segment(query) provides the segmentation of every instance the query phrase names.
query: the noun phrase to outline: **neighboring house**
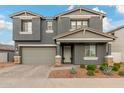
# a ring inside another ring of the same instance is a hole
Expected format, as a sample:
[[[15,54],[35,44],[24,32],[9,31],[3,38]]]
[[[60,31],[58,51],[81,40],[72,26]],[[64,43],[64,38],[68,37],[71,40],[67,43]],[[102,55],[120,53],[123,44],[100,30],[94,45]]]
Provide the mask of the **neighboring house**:
[[[8,45],[0,44],[0,62],[13,62],[14,52],[14,46],[10,45]]]
[[[76,8],[71,10],[70,10],[52,17],[45,17],[41,15],[34,13],[30,11],[23,11],[15,13],[10,16],[12,18],[13,22],[13,39],[15,42],[15,46],[16,54],[20,56],[21,56],[21,62],[25,64],[53,64],[55,61],[55,56],[59,55],[60,57],[61,55],[62,61],[60,62],[67,64],[100,64],[104,62],[104,57],[111,54],[111,49],[108,42],[114,41],[115,37],[107,34],[103,32],[103,18],[106,16],[103,13],[95,11],[91,9],[83,8]]]
[[[124,62],[124,26],[121,26],[117,28],[112,30],[113,31],[108,32],[109,36],[110,35],[116,36],[116,38],[112,43],[112,47],[111,45],[112,49],[112,50],[114,58],[117,58],[115,60],[119,61],[120,60],[122,62]]]

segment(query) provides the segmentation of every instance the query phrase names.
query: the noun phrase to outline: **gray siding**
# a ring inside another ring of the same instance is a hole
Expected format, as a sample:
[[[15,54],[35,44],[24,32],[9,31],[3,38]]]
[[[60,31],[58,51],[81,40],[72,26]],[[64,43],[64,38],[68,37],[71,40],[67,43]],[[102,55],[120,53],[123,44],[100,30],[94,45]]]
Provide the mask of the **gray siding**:
[[[63,17],[59,19],[58,20],[58,34],[69,31],[71,26],[70,25],[70,21],[71,19],[67,17]],[[89,27],[95,29],[100,30],[98,31],[103,31],[103,28],[102,19],[101,19],[98,17],[91,17],[89,20]],[[75,20],[76,20],[76,19],[75,18]]]
[[[22,20],[18,18],[14,18],[13,21],[13,40],[17,41],[21,41],[19,40],[24,41],[40,41],[41,39],[41,19],[39,18],[33,18],[32,21],[32,34],[20,34],[20,32],[22,29],[21,25],[22,27]]]
[[[54,36],[56,36],[57,30],[57,21],[55,20],[41,20],[42,24],[40,24],[40,30],[41,28],[40,33],[39,32],[39,30],[36,30],[34,29],[38,29],[39,27],[39,25],[36,25],[39,23],[35,24],[35,22],[37,22],[38,18],[37,21],[36,18],[34,23],[33,26],[33,31],[35,30],[35,31],[35,33],[38,33],[38,35],[35,35],[39,37],[37,38],[41,39],[37,41],[35,39],[36,37],[34,36],[33,35],[32,40],[28,41],[27,42],[26,38],[30,38],[25,36],[27,35],[23,36],[25,38],[16,37],[20,34],[16,34],[14,31],[13,35],[14,33],[14,37],[18,38],[18,40],[16,40],[15,45],[17,46],[19,44],[54,44],[55,43],[53,39]],[[46,33],[47,25],[46,26],[47,22],[48,21],[52,21],[53,23],[53,33]]]
[[[91,17],[89,20],[89,27],[94,28],[92,29],[96,29],[100,31],[103,31],[103,20],[98,17]]]
[[[32,42],[32,43],[36,42],[37,43],[49,44],[53,44],[54,43],[53,38],[56,35],[61,33],[66,32],[70,30],[70,20],[72,20],[68,17],[62,17],[60,18],[56,19],[58,20],[54,19],[49,19],[33,18],[32,21],[32,27],[33,33],[31,34],[19,34],[19,33],[21,30],[21,19],[17,18],[14,18],[13,21],[13,41],[14,39],[17,43],[19,41],[28,43]],[[89,27],[102,31],[103,27],[102,26],[102,19],[101,19],[98,17],[91,17],[89,20]],[[53,21],[53,27],[54,33],[46,33],[46,26],[47,28],[46,22],[49,20]],[[84,11],[82,12],[88,15],[92,14],[91,13]],[[78,15],[78,12],[73,13]]]
[[[100,64],[104,62],[104,58],[106,54],[106,50],[104,49],[106,49],[106,45],[104,44],[97,44],[97,50],[96,48],[98,60],[84,60],[85,53],[85,49],[84,46],[85,48],[84,44],[76,44],[74,45],[74,49],[73,62],[75,64]]]
[[[58,19],[58,33],[56,34],[58,34],[69,31],[70,27],[70,18],[66,17],[61,17],[63,18]]]
[[[57,31],[57,21],[55,20],[43,20],[42,23],[42,42],[39,43],[50,44],[54,44],[54,42],[53,37],[56,36],[56,31],[57,33],[56,29]],[[53,33],[46,33],[47,25],[47,21],[52,21],[53,23]]]

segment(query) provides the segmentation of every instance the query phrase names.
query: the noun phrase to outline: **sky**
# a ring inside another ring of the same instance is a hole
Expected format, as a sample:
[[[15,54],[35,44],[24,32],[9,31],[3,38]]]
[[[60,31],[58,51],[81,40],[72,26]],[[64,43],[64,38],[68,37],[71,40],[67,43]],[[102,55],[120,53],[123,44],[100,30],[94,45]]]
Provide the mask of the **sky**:
[[[12,39],[12,21],[10,17],[9,19],[9,15],[16,12],[24,10],[28,10],[39,14],[45,16],[52,16],[57,15],[57,14],[65,11],[70,10],[77,7],[84,7],[92,9],[98,11],[102,12],[106,14],[106,16],[103,20],[103,28],[104,32],[110,31],[111,30],[119,26],[124,25],[124,6],[122,5],[118,6],[112,5],[114,6],[110,5],[109,6],[93,5],[38,5],[40,6],[36,5],[25,5],[27,6],[21,5],[16,6],[14,5],[1,5],[0,8],[0,43],[3,44],[9,44],[13,45],[14,43]]]

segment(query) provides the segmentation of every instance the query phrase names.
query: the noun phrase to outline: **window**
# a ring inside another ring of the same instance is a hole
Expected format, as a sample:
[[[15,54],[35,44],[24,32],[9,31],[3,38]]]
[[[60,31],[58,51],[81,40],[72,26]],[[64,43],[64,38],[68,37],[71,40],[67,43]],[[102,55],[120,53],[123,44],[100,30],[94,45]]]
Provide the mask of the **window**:
[[[88,27],[88,21],[84,20],[86,21],[82,21],[82,26],[84,27]]]
[[[81,21],[77,21],[77,28],[81,28],[82,22]]]
[[[76,29],[76,21],[71,21],[71,29]]]
[[[32,21],[30,20],[23,20],[22,23],[22,32],[32,32]]]
[[[85,48],[85,56],[88,57],[96,57],[96,45],[86,45]]]
[[[52,22],[48,21],[47,24],[47,30],[52,30]]]
[[[77,29],[83,27],[88,27],[88,20],[72,20],[71,23],[71,29]]]
[[[53,26],[52,21],[47,21],[47,28],[46,33],[53,33]]]

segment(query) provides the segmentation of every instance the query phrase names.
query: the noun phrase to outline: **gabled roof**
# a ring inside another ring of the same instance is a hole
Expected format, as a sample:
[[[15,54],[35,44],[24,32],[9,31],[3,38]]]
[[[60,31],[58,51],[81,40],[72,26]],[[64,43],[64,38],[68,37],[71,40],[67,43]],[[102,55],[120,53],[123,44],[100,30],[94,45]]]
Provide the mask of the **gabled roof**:
[[[10,18],[14,18],[13,17],[23,13],[29,13],[33,15],[38,16],[42,18],[45,18],[43,16],[38,14],[31,11],[24,10],[22,11],[16,12],[10,15]]]
[[[120,26],[106,33],[112,33],[121,29],[124,28],[124,25]]]
[[[0,44],[0,50],[9,51],[14,51],[14,46],[10,45]]]
[[[88,27],[82,27],[84,28],[80,28],[72,31],[68,31],[64,33],[62,33],[54,37],[54,39],[58,39],[72,34],[79,32],[83,30],[86,30],[96,34],[104,36],[108,38],[115,39],[117,37],[110,35],[109,35],[106,33],[99,31],[96,30]]]
[[[84,8],[82,7],[80,8],[76,8],[66,11],[62,13],[57,14],[55,17],[58,17],[69,13],[73,12],[77,10],[81,10],[79,9],[83,10],[93,13],[100,15],[103,15],[101,16],[105,17],[105,14],[101,12],[96,11],[88,8]]]

